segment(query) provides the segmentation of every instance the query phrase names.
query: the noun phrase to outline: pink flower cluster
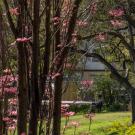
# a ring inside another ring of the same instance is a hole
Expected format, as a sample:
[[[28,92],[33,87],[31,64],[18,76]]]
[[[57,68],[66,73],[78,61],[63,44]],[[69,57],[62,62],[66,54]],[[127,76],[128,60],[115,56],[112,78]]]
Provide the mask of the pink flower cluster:
[[[62,115],[68,111],[69,107],[69,105],[67,104],[62,104],[61,107],[61,111]]]
[[[115,18],[110,21],[114,28],[115,27],[117,28],[123,26],[123,21],[122,21],[119,19],[117,18],[123,16],[124,14],[124,10],[121,8],[114,8],[116,9],[112,9],[109,11],[109,15]]]
[[[78,37],[76,30],[72,35],[72,43],[73,45],[77,43],[77,35]]]
[[[71,111],[69,112],[65,112],[63,116],[66,117],[74,116],[75,114],[76,113]]]
[[[52,17],[52,21],[54,25],[58,25],[60,22],[60,18],[58,17],[54,17],[53,19]]]
[[[12,105],[17,105],[17,99],[16,98],[12,98],[8,100],[9,104]]]
[[[102,41],[102,42],[106,40],[107,38],[107,34],[103,33],[98,33],[100,34],[96,35],[95,39],[98,41]]]
[[[94,2],[90,5],[90,9],[93,14],[95,14],[97,11],[97,4],[98,3]]]
[[[10,8],[9,11],[12,15],[14,15],[18,16],[20,13],[18,11],[18,7],[14,8]]]
[[[12,116],[17,116],[17,111],[13,111],[9,112],[9,115]]]
[[[121,27],[123,25],[123,21],[115,19],[110,21],[113,26],[116,27]]]
[[[23,37],[21,38],[17,38],[16,41],[21,43],[25,43],[30,42],[31,38]]]
[[[6,127],[10,132],[15,130],[16,128],[17,121],[15,119],[7,117],[4,117],[3,120],[4,123],[5,121]]]
[[[86,88],[89,88],[93,83],[93,81],[91,80],[83,80],[82,82],[81,80],[81,85]]]
[[[4,92],[10,94],[16,94],[17,90],[17,88],[15,87],[11,87],[7,88],[4,88]]]
[[[61,110],[62,116],[63,116],[67,118],[71,116],[75,115],[75,112],[69,111],[68,112],[70,105],[66,104],[62,104],[61,106]]]
[[[8,99],[7,110],[4,114],[3,121],[4,122],[7,129],[11,132],[15,130],[16,129],[17,119],[16,121],[17,115],[17,100],[16,96],[17,92],[17,87],[15,86],[17,82],[18,78],[17,76],[13,76],[11,70],[7,68],[7,69],[4,70],[3,73],[5,75],[1,76],[0,77],[0,95],[3,95],[1,96],[3,99],[4,95],[4,94],[9,95],[11,96],[7,96]]]
[[[124,15],[124,10],[121,8],[115,8],[117,9],[113,9],[109,11],[109,15],[115,17],[120,17]]]
[[[69,22],[68,20],[64,20],[62,26],[65,28],[68,26]]]
[[[71,126],[78,127],[80,125],[79,122],[75,121],[72,121],[68,124]]]
[[[77,24],[79,27],[84,27],[88,26],[88,22],[86,21],[79,20],[78,19]]]
[[[7,68],[7,70],[6,68],[3,72],[6,74],[11,74],[11,70]]]

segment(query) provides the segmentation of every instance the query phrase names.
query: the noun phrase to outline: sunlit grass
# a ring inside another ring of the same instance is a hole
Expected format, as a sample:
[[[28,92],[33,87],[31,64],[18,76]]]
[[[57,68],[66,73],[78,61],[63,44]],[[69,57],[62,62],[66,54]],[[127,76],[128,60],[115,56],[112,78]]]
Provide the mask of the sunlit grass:
[[[113,122],[117,121],[123,123],[126,121],[124,120],[129,120],[130,122],[131,118],[131,113],[129,112],[118,112],[114,113],[100,113],[96,114],[92,121],[92,123],[90,133],[89,135],[103,135],[107,135],[104,130],[106,127],[110,126]],[[69,120],[69,122],[72,121],[76,121],[80,123],[80,125],[78,128],[77,126],[76,135],[87,135],[89,134],[85,134],[88,133],[89,127],[89,119],[85,118],[84,116],[80,114],[76,114],[75,116],[71,116]],[[64,135],[74,135],[74,127],[69,127],[71,128],[67,128]],[[62,118],[62,129],[63,131],[63,127],[65,122],[65,118]],[[13,133],[11,134],[9,133],[8,135],[13,135]],[[15,135],[17,135],[16,132]]]
[[[117,112],[115,113],[104,113],[96,114],[95,117],[94,117],[92,122],[90,134],[93,135],[107,135],[104,130],[107,127],[113,123],[114,121],[125,122],[126,119],[130,120],[131,114],[132,113],[126,112]],[[85,118],[81,115],[75,115],[77,116],[72,116],[70,119],[70,121],[77,121],[81,124],[80,125],[77,129],[76,135],[85,135],[85,133],[88,133],[89,125],[89,120]],[[73,135],[74,128],[72,127],[68,129],[67,129],[65,133],[65,135]],[[62,121],[62,126],[64,122],[64,118]]]

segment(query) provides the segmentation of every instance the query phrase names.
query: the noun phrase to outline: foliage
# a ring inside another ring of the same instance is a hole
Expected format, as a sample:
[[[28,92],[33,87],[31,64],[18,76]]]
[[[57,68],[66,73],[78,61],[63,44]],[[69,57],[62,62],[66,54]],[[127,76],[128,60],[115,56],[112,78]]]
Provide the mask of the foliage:
[[[104,103],[104,107],[109,111],[120,111],[120,110],[122,111],[127,110],[127,104],[129,104],[129,94],[126,88],[120,84],[120,83],[115,80],[111,78],[109,74],[103,74],[101,75],[101,74],[99,75],[94,78],[94,82],[92,87],[91,90],[94,94],[95,95],[95,99],[98,98],[98,95],[101,95],[103,99]]]
[[[128,127],[124,124],[126,123],[122,124],[119,122],[114,122],[111,127],[107,128],[106,133],[107,131],[107,135],[123,135],[125,132],[127,128]]]
[[[88,113],[90,109],[90,105],[89,104],[87,105],[71,105],[70,108],[71,111],[74,111],[78,113]]]
[[[128,77],[129,72],[134,72],[133,64],[135,60],[134,38],[133,27],[135,28],[134,11],[134,2],[128,2],[128,0],[117,1],[115,0],[96,0],[86,1],[81,4],[82,0],[73,0],[75,1],[67,0],[33,0],[35,1],[27,0],[3,0],[0,12],[0,65],[1,72],[0,76],[3,78],[3,71],[8,69],[12,70],[12,74],[19,77],[15,89],[8,87],[3,83],[3,79],[0,84],[0,130],[0,134],[5,134],[6,129],[15,129],[17,125],[18,135],[27,133],[27,125],[29,122],[29,135],[37,135],[38,120],[40,124],[39,134],[45,131],[47,135],[53,134],[54,135],[60,135],[61,105],[63,86],[62,88],[64,74],[71,73],[77,64],[78,58],[78,52],[80,57],[84,56],[97,58],[109,68],[113,74],[113,78],[117,79],[121,83],[116,87],[116,81],[104,80],[106,79],[100,80],[99,85],[94,91],[95,95],[102,94],[107,107],[110,105],[114,109],[115,106],[118,110],[118,103],[121,103],[125,89],[119,85],[124,84],[131,89],[132,105],[132,109],[133,117],[135,110],[135,101],[134,97],[135,93],[135,87],[131,83]],[[15,126],[12,123],[4,125],[3,118],[8,117],[7,112],[15,111],[6,109],[5,101],[6,101],[5,95],[6,90],[9,92],[16,92],[15,96],[18,101],[16,111],[12,113],[16,115]],[[81,37],[89,33],[90,37],[94,43],[96,50],[95,52],[88,52],[89,49],[80,50],[78,47],[79,40],[88,39]],[[80,96],[83,99],[91,91],[87,88],[91,85],[91,81],[84,80],[83,84],[86,89],[85,92],[81,91]],[[43,121],[44,116],[46,116],[46,130],[44,130]],[[47,101],[42,107],[42,102]],[[48,109],[42,112],[43,108]],[[122,68],[123,72],[119,72]],[[50,101],[48,102],[45,97]],[[71,123],[74,125],[77,123]]]
[[[131,125],[133,126],[128,127],[125,134],[128,135],[134,135],[135,127],[135,125]]]
[[[112,125],[113,125],[114,121],[116,121],[120,123],[122,123],[126,125],[127,121],[129,121],[130,113],[128,112],[119,112],[115,113],[99,113],[95,114],[95,116],[92,121],[91,128],[90,134],[91,133],[93,135],[108,135],[106,129]],[[79,121],[80,125],[77,129],[77,135],[84,135],[86,134],[88,130],[88,126],[89,122],[88,119],[84,118],[85,117],[79,114],[76,115],[71,117],[70,120],[71,121]],[[65,135],[73,135],[73,128],[67,128],[66,132],[65,130]],[[62,125],[64,125],[65,121],[64,117],[62,120]]]
[[[108,128],[106,130],[107,135],[134,135],[135,131],[135,125],[134,124],[132,125],[131,126],[128,121],[128,123],[125,121],[124,123],[120,122],[116,122],[118,121],[115,122]]]

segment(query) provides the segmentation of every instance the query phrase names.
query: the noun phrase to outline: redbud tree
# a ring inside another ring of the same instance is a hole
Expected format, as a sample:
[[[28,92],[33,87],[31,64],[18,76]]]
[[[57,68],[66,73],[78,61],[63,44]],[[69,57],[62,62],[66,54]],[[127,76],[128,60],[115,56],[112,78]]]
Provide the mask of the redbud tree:
[[[128,77],[129,73],[127,67],[127,62],[134,63],[134,37],[133,33],[134,23],[134,10],[129,10],[133,8],[131,2],[125,0],[120,1],[110,0],[110,2],[102,0],[93,1],[73,0],[75,1],[67,0],[9,0],[11,1],[3,0],[3,14],[5,14],[4,20],[7,20],[6,28],[12,38],[7,40],[11,47],[10,52],[16,57],[12,59],[9,57],[9,63],[3,65],[6,70],[0,73],[2,77],[1,90],[1,96],[3,100],[6,93],[13,93],[12,97],[7,104],[13,104],[13,109],[3,108],[9,113],[2,115],[3,119],[2,126],[2,132],[5,133],[5,129],[13,130],[17,127],[18,134],[30,134],[28,135],[47,134],[60,135],[61,123],[61,104],[63,87],[62,87],[65,71],[74,69],[76,62],[74,64],[72,57],[76,55],[76,60],[82,55],[86,57],[95,57],[105,64],[115,78],[130,88],[132,105],[132,121],[135,122],[135,103],[134,99],[135,93],[135,89]],[[85,39],[93,40],[100,48],[94,53],[90,53],[86,50],[80,49],[79,44],[82,44],[81,40],[87,40]],[[110,60],[111,55],[110,51],[117,52],[112,54],[115,59],[118,53],[124,57],[120,58],[119,64],[123,62],[124,68],[124,75],[119,72],[118,68],[115,67]],[[14,87],[10,84],[8,88],[7,87],[8,83],[12,83],[17,81],[18,83]],[[10,77],[9,82],[3,81],[6,77]],[[46,131],[44,125],[44,120],[46,120]],[[127,30],[123,34],[121,30]],[[14,59],[15,64],[11,64]],[[8,122],[12,120],[13,124]],[[14,121],[16,117],[18,121]],[[16,101],[18,105],[15,105]],[[38,128],[38,123],[39,125],[39,131]]]

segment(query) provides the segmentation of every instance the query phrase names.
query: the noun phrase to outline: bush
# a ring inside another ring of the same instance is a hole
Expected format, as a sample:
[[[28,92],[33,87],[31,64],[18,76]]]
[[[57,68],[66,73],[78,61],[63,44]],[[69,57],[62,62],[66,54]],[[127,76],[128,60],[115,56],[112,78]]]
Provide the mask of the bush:
[[[77,104],[79,105],[74,104],[72,105],[71,105],[69,109],[72,111],[79,113],[87,113],[90,109],[90,105],[88,104],[83,105]]]
[[[127,111],[128,110],[128,106],[129,105],[120,103],[116,103],[111,105],[107,108],[109,112],[110,111],[115,112],[118,111]]]
[[[125,135],[135,135],[135,125],[133,125],[129,127],[128,128],[126,131]]]
[[[111,126],[106,129],[105,128],[105,132],[108,134],[106,135],[135,135],[135,125],[129,125],[128,122],[124,122],[123,124],[119,122],[114,122],[112,126]]]

